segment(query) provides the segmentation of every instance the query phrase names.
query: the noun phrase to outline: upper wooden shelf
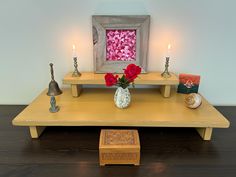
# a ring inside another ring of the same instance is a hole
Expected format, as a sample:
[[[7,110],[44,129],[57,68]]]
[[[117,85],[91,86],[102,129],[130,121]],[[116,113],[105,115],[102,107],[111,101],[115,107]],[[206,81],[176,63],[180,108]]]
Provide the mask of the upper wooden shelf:
[[[160,72],[150,72],[146,74],[140,74],[138,78],[135,80],[135,84],[146,85],[177,85],[179,84],[179,80],[177,76],[175,74],[171,73],[171,77],[166,79],[162,77]],[[104,75],[106,74],[98,74],[91,72],[85,72],[79,77],[72,77],[72,73],[68,73],[64,78],[63,80],[63,84],[81,84],[81,85],[85,84],[92,85],[103,85],[105,84]]]
[[[135,80],[135,84],[140,85],[159,85],[161,89],[161,93],[165,98],[170,97],[171,91],[170,93],[171,87],[171,86],[180,84],[179,83],[179,81],[178,76],[172,73],[170,78],[164,78],[162,77],[160,72],[151,72],[144,74],[140,74],[138,78]],[[63,80],[63,84],[67,84],[71,85],[72,96],[75,97],[79,97],[82,90],[82,85],[86,84],[87,85],[105,85],[105,81],[104,78],[105,74],[99,74],[91,72],[83,72],[81,76],[79,77],[72,77],[72,71],[65,76]]]

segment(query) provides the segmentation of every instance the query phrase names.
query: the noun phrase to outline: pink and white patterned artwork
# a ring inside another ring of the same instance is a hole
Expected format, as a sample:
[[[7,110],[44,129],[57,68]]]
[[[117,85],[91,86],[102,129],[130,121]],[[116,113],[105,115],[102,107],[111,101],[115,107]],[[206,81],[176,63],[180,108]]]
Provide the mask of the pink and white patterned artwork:
[[[134,29],[120,29],[122,30],[114,29],[108,29],[110,30],[106,30],[106,60],[109,61],[135,61],[136,59],[136,30]]]

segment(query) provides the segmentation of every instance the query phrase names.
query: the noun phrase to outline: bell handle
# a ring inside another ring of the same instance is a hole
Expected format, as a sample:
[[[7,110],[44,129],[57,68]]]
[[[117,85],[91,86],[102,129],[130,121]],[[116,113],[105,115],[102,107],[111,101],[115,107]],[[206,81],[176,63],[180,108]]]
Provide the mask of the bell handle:
[[[50,65],[51,78],[53,80],[54,80],[54,76],[53,63],[48,64]]]

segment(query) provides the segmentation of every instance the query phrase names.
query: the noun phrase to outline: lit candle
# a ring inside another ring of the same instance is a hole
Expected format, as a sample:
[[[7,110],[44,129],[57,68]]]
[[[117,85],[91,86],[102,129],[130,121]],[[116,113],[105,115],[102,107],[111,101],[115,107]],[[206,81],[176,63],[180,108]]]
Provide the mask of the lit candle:
[[[74,72],[72,73],[72,77],[77,77],[81,76],[81,74],[78,70],[77,55],[76,48],[74,44],[72,47],[72,55],[74,63]]]
[[[76,49],[75,45],[73,45],[72,48],[72,54],[73,58],[77,58]]]
[[[171,44],[168,44],[166,56],[165,69],[163,73],[160,75],[164,78],[168,78],[172,76],[171,75],[168,70],[169,66],[170,55],[171,49]]]
[[[165,57],[170,58],[171,48],[171,44],[168,44],[167,51],[167,56]]]

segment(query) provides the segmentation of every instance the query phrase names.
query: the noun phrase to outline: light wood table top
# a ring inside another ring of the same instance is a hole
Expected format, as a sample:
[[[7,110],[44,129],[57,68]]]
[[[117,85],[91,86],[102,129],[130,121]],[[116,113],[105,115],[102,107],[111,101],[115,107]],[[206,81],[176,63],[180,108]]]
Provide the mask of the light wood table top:
[[[184,104],[184,95],[175,93],[173,92],[171,97],[167,99],[162,97],[157,89],[130,89],[132,98],[131,105],[126,109],[119,109],[114,105],[113,98],[115,90],[113,89],[93,89],[85,88],[79,98],[72,97],[69,89],[63,90],[63,94],[56,97],[57,103],[60,107],[60,111],[56,113],[49,113],[50,99],[46,94],[46,90],[41,94],[22,112],[13,120],[13,125],[24,126],[131,126],[154,127],[198,127],[225,128],[229,127],[229,121],[210,104],[203,98],[202,105],[197,109],[189,109]]]

